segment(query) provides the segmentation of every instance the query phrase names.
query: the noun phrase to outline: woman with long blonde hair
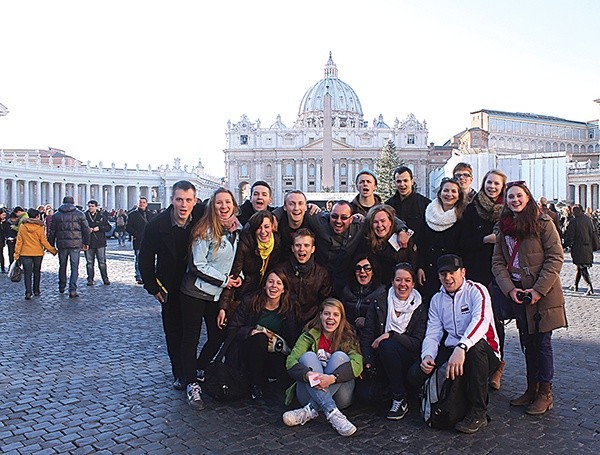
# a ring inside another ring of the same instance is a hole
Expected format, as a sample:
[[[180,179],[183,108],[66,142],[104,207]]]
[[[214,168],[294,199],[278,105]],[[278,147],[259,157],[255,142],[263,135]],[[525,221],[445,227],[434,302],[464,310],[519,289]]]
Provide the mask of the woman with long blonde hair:
[[[201,388],[197,381],[197,370],[204,370],[217,351],[223,340],[226,317],[224,310],[219,310],[218,301],[223,289],[241,286],[241,278],[233,278],[230,273],[238,243],[241,227],[237,219],[238,205],[232,192],[225,188],[219,188],[213,193],[201,218],[191,232],[191,253],[189,257],[188,269],[182,281],[181,289],[181,302],[183,321],[182,344],[181,348],[184,379],[186,386],[188,404],[201,410],[204,406],[201,396]],[[196,354],[203,319],[206,326],[208,338],[198,358]]]
[[[295,390],[297,399],[305,407],[283,413],[283,421],[288,426],[303,425],[310,420],[318,416],[318,411],[323,411],[334,429],[342,436],[350,436],[356,432],[356,428],[340,410],[350,406],[356,378],[362,373],[363,361],[358,340],[351,326],[347,320],[342,302],[334,298],[327,298],[321,303],[319,313],[306,324],[304,331],[294,346],[286,362],[289,375],[297,382],[287,391],[286,404],[291,402]]]

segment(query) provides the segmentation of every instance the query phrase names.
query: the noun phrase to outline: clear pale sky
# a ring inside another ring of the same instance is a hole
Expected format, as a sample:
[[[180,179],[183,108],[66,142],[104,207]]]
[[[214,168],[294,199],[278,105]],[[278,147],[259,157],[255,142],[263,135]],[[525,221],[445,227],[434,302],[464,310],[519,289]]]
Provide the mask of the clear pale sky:
[[[175,156],[192,166],[200,157],[209,174],[224,176],[223,153],[227,120],[237,122],[243,113],[269,127],[280,113],[286,126],[293,125],[303,93],[321,78],[330,50],[338,67],[340,78],[356,90],[369,123],[381,113],[388,124],[412,113],[429,125],[429,141],[439,145],[469,125],[469,112],[483,108],[543,114],[583,121],[599,118],[600,110],[592,101],[600,97],[600,2],[593,0],[539,0],[319,1],[151,1],[21,1],[0,0],[0,101],[11,112],[0,120],[0,148],[58,148],[85,162],[135,166],[170,164]]]

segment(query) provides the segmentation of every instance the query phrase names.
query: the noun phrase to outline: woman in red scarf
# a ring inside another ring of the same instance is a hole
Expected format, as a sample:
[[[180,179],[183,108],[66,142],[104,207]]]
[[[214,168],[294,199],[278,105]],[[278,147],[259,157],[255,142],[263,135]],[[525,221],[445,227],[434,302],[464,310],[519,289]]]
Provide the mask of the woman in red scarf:
[[[500,218],[500,228],[492,259],[492,271],[502,292],[513,300],[516,319],[521,343],[525,356],[527,376],[527,389],[523,395],[510,401],[512,406],[527,406],[526,413],[534,415],[542,414],[553,408],[552,385],[554,370],[551,338],[553,330],[567,325],[561,281],[559,275],[562,267],[564,256],[560,238],[552,219],[546,214],[541,213],[530,191],[523,181],[507,183],[506,204]]]

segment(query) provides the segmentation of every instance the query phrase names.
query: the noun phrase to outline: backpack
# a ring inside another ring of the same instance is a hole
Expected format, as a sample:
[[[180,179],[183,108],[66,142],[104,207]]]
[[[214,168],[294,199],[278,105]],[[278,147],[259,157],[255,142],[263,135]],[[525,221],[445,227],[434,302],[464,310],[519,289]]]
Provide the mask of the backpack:
[[[243,369],[242,369],[236,353],[231,352],[230,346],[237,334],[237,330],[232,330],[218,352],[215,357],[207,367],[205,373],[205,380],[203,386],[204,391],[215,400],[223,402],[229,402],[239,400],[245,398],[249,395],[249,382]]]
[[[442,366],[436,368],[432,375],[426,380],[422,390],[421,415],[428,426],[432,428],[443,429],[453,429],[455,424],[462,420],[465,416],[467,411],[466,386],[466,379],[464,375],[455,378],[454,380],[446,379],[447,361]]]

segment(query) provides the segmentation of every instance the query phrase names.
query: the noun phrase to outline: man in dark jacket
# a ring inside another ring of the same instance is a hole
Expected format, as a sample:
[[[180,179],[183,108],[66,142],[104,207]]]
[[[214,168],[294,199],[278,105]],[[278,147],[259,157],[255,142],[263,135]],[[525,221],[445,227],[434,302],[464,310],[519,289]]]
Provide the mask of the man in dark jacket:
[[[332,283],[327,269],[321,265],[315,262],[313,255],[315,251],[315,236],[309,229],[301,228],[293,234],[292,254],[288,261],[282,263],[275,269],[283,271],[289,280],[290,294],[298,306],[297,313],[297,319],[302,326],[317,314],[320,303],[326,298],[330,297],[332,292]]]
[[[57,247],[59,259],[59,292],[64,294],[67,284],[66,269],[68,260],[70,264],[69,297],[72,298],[78,297],[77,288],[78,270],[80,254],[81,250],[87,251],[90,241],[90,231],[85,214],[74,205],[74,198],[71,196],[64,196],[63,203],[53,215],[48,234],[48,240],[50,244]]]
[[[357,196],[351,201],[352,214],[359,214],[366,216],[370,208],[381,203],[381,199],[379,195],[375,194],[377,187],[377,178],[376,174],[368,169],[362,169],[356,177],[355,182],[358,192]]]
[[[174,379],[173,386],[176,390],[184,390],[182,358],[181,359],[182,323],[183,325],[179,289],[187,267],[190,233],[204,211],[204,205],[196,202],[196,188],[189,181],[178,181],[172,187],[171,205],[164,211],[152,219],[145,228],[139,252],[139,266],[145,289],[162,304],[162,317],[168,353],[171,362]]]
[[[103,282],[106,286],[110,284],[107,273],[106,256],[106,248],[107,242],[105,233],[110,231],[111,228],[106,211],[98,210],[98,204],[96,200],[90,200],[88,203],[88,210],[85,212],[86,220],[90,228],[90,241],[89,248],[85,251],[87,275],[87,285],[91,287],[94,283],[94,264],[96,258]]]
[[[272,201],[271,188],[267,182],[261,180],[254,182],[251,188],[251,194],[250,199],[246,200],[240,207],[240,212],[238,219],[243,227],[249,220],[252,215],[258,211],[263,210],[273,211],[273,207],[270,206]]]
[[[131,211],[128,216],[126,230],[132,237],[132,242],[135,258],[135,279],[138,284],[144,284],[140,273],[139,264],[139,254],[142,237],[146,225],[155,215],[155,213],[147,209],[147,199],[144,195],[139,198],[137,209]]]
[[[418,235],[424,230],[425,220],[425,210],[431,201],[426,197],[416,192],[412,170],[406,166],[401,166],[394,170],[394,179],[397,190],[395,194],[389,199],[385,203],[395,209],[397,217],[405,222],[409,228],[417,234],[413,241],[418,244]]]

